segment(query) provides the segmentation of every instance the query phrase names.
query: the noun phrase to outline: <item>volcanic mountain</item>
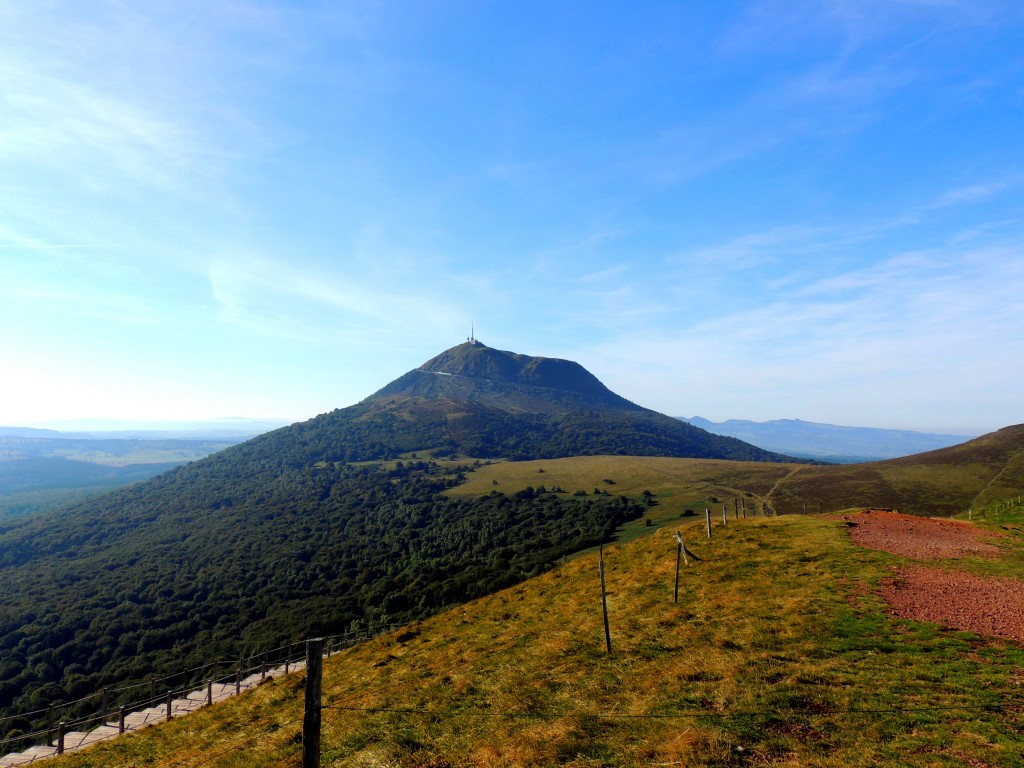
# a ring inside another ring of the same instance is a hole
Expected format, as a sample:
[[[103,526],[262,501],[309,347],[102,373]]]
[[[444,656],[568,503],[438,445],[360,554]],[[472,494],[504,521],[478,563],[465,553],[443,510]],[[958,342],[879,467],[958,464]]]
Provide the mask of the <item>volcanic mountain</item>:
[[[471,463],[432,461],[439,456],[538,458],[604,454],[780,460],[780,456],[640,407],[611,392],[577,363],[512,354],[465,343],[439,355],[358,404],[270,432],[132,486],[87,501],[0,524],[0,733],[41,728],[50,703],[83,699],[106,685],[199,667],[213,658],[238,658],[308,637],[411,620],[537,574],[567,555],[609,540],[620,526],[643,515],[645,505],[624,495],[532,489],[508,494],[495,490],[476,498],[452,498],[444,492],[464,479]]]
[[[734,438],[718,436],[640,406],[611,391],[580,364],[567,360],[530,356],[494,349],[474,340],[451,348],[403,375],[357,405],[320,416],[300,428],[332,431],[341,437],[321,460],[368,460],[393,457],[406,452],[424,450],[443,455],[455,453],[484,458],[538,459],[601,454],[713,458],[764,461],[789,461],[793,459],[755,447]]]

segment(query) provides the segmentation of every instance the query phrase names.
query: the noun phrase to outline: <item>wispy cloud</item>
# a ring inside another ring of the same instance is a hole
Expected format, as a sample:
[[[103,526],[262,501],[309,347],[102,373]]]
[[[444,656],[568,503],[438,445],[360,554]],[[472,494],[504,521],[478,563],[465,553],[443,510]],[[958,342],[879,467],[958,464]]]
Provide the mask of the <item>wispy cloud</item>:
[[[211,292],[218,305],[222,322],[242,327],[262,335],[316,342],[317,338],[371,341],[384,333],[429,333],[441,328],[460,328],[466,324],[464,315],[445,300],[430,295],[429,289],[415,289],[390,283],[374,284],[372,279],[351,269],[340,268],[329,273],[308,265],[280,263],[252,255],[231,257],[218,256],[211,260],[208,276]]]

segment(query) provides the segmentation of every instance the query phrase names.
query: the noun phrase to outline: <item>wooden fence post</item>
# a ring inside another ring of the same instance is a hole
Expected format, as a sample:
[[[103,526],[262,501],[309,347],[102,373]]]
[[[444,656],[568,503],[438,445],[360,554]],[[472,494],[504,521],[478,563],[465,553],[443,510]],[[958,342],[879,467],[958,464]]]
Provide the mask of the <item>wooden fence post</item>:
[[[710,507],[705,508],[706,519],[707,535],[708,539],[712,539],[712,527]]]
[[[55,725],[55,705],[51,704],[48,711],[47,720],[47,746],[53,746],[53,740],[54,738],[53,733]]]
[[[123,734],[125,730],[125,710],[124,706],[120,706],[118,713],[118,730],[119,734]]]
[[[302,768],[320,768],[321,710],[323,638],[306,640],[306,677],[303,728],[303,747]]]
[[[684,541],[679,530],[675,534],[678,544],[675,575],[674,596],[674,603],[678,602],[679,573],[680,567],[680,559],[681,557],[685,559],[688,566],[688,559],[686,555],[686,551]]]
[[[235,678],[235,686],[236,696],[240,694],[241,690],[242,668],[242,662],[243,661],[239,660]]]
[[[606,595],[605,570],[603,556],[603,544],[599,546],[599,570],[601,586],[604,626],[607,653],[612,654],[612,649]]]
[[[722,518],[723,526],[727,526],[727,505],[723,504],[722,514]]]
[[[172,691],[168,691],[166,695],[166,720],[169,721],[172,719],[172,705],[173,695]]]
[[[213,680],[212,675],[207,682],[207,705],[212,705],[213,701],[213,694],[212,690]]]
[[[57,754],[61,756],[64,752],[65,746],[65,739],[66,723],[62,720],[58,725],[57,748]]]

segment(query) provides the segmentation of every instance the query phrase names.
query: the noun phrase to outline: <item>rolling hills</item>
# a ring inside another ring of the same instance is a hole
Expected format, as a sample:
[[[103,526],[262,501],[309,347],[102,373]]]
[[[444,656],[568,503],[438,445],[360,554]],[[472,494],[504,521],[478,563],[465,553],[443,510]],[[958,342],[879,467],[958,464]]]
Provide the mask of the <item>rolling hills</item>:
[[[951,516],[998,500],[1024,495],[1024,425],[1017,424],[962,444],[909,457],[852,465],[814,465],[648,457],[582,457],[519,463],[494,463],[477,469],[460,485],[446,492],[450,495],[464,497],[484,495],[497,488],[509,493],[540,483],[557,486],[573,493],[599,487],[634,496],[646,488],[656,493],[661,508],[677,514],[689,507],[701,511],[709,499],[715,498],[732,505],[734,499],[745,499],[748,504],[766,505],[780,514],[829,512],[852,507],[888,507],[922,515]]]

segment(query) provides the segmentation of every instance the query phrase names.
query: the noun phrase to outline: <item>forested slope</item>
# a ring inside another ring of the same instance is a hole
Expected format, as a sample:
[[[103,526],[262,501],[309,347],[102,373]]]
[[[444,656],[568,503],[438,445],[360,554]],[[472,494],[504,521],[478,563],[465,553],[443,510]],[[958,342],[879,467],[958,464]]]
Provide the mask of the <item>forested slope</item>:
[[[423,616],[443,606],[483,594],[544,570],[561,556],[607,539],[617,526],[642,512],[625,498],[522,493],[512,497],[496,494],[477,500],[450,500],[439,494],[458,479],[432,462],[415,461],[390,465],[333,465],[292,467],[243,445],[144,483],[62,511],[7,526],[0,535],[0,704],[3,714],[39,709],[59,700],[71,700],[115,682],[183,669],[216,658],[233,658],[307,636]],[[25,730],[30,723],[14,721],[4,725]]]

